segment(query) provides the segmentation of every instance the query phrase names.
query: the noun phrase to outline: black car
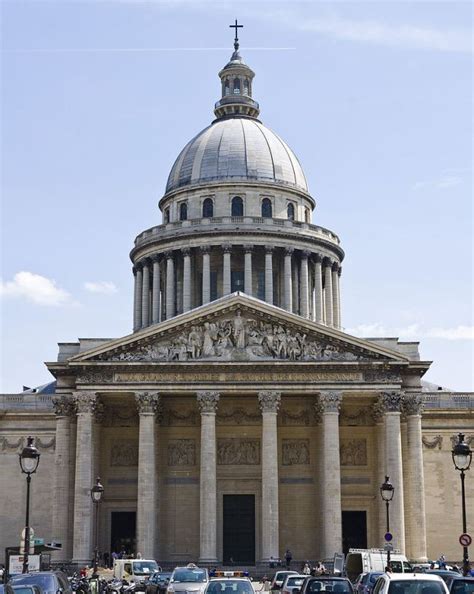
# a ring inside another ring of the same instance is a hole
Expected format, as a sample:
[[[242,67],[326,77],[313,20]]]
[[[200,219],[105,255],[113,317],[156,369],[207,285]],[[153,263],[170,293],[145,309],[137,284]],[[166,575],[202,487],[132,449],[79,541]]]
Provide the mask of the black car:
[[[325,594],[330,592],[333,594],[354,594],[353,586],[349,579],[330,575],[326,575],[322,576],[310,577],[306,578],[300,589],[300,594],[318,594],[320,593]]]
[[[44,572],[38,572],[23,574],[12,576],[9,583],[14,589],[18,586],[37,586],[45,594],[73,594],[70,584],[65,574],[60,571],[46,571]]]
[[[474,594],[474,577],[464,577],[459,575],[455,577],[450,577],[445,580],[449,590],[451,594]]]
[[[146,584],[146,594],[163,594],[166,592],[168,584],[172,574],[172,572],[155,572],[149,579]]]

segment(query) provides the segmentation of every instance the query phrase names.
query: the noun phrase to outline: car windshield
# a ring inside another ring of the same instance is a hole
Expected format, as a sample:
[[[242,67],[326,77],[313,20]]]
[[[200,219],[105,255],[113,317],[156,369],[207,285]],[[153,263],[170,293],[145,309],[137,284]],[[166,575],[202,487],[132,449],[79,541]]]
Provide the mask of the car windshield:
[[[173,582],[206,582],[206,571],[199,569],[190,569],[184,568],[175,570],[172,579]]]
[[[22,584],[29,585],[36,585],[40,586],[44,590],[56,590],[54,576],[50,575],[34,574],[24,574],[26,575],[16,576],[12,579],[11,585],[14,586]]]
[[[230,579],[228,580],[212,580],[209,584],[207,590],[207,594],[254,594],[253,589],[251,585],[248,581],[244,580],[234,580]]]
[[[326,592],[333,592],[339,594],[352,594],[352,588],[349,582],[344,580],[313,580],[308,583],[307,592],[311,593]]]
[[[285,578],[288,575],[295,574],[298,572],[290,571],[280,571],[282,572],[277,572],[275,575],[274,581],[277,582],[282,582]]]
[[[382,575],[382,573],[372,573],[371,575],[370,573],[369,579],[370,583],[375,583],[380,575]]]
[[[20,586],[12,586],[15,593],[16,594],[34,594],[34,588],[33,590],[31,586],[22,586],[18,585]]]
[[[450,590],[451,594],[474,594],[474,580],[461,580],[456,579],[452,583]]]
[[[392,580],[388,590],[388,594],[444,594],[445,591],[442,582],[431,580],[411,580]]]
[[[293,576],[289,577],[286,583],[286,586],[295,587],[301,586],[305,578],[299,577],[291,577]]]
[[[141,575],[150,574],[154,572],[158,569],[158,564],[154,561],[133,561],[133,571],[135,575]]]

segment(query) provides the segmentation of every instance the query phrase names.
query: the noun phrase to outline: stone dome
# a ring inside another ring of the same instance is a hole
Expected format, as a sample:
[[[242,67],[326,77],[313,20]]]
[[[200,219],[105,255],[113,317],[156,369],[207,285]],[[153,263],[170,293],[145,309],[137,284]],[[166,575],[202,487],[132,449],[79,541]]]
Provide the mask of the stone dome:
[[[290,148],[281,138],[255,118],[237,116],[218,119],[192,139],[183,149],[173,165],[166,187],[166,193],[184,187],[206,183],[232,181],[258,181],[291,187],[307,193],[308,189],[304,173],[298,160]]]

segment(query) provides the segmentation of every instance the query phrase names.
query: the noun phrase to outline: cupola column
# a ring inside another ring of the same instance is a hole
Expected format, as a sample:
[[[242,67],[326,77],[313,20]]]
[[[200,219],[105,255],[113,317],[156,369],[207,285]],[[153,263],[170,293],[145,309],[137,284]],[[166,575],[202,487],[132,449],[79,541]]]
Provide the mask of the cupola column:
[[[191,308],[191,248],[182,248],[183,262],[183,312],[188,312]]]
[[[273,246],[265,246],[265,301],[268,303],[273,304]]]
[[[142,318],[141,322],[142,328],[149,326],[149,313],[150,291],[150,273],[149,260],[145,258],[143,265],[143,275],[142,298]]]
[[[223,247],[223,296],[227,295],[231,293],[231,258],[232,246],[229,244],[224,244]]]
[[[247,246],[245,249],[244,272],[244,290],[247,295],[252,296],[252,254],[253,250],[252,247]]]
[[[284,308],[291,312],[293,303],[292,302],[292,262],[293,248],[285,248],[284,265]]]
[[[325,321],[326,325],[331,326],[333,325],[333,308],[332,285],[332,263],[329,258],[325,258],[323,263],[324,267],[324,279],[325,283],[324,290],[325,317]]]
[[[340,311],[339,288],[339,277],[338,273],[339,269],[339,264],[335,261],[332,266],[332,286],[333,308],[333,327],[340,329]]]
[[[158,254],[152,258],[153,264],[153,273],[152,296],[152,323],[155,324],[160,322],[160,285],[161,281],[160,276],[160,264]]]
[[[202,304],[210,303],[210,279],[210,250],[209,246],[201,246],[202,258]]]
[[[166,319],[172,318],[175,314],[175,272],[173,255],[174,254],[170,251],[165,254],[166,262]]]
[[[138,331],[141,327],[142,311],[142,269],[141,264],[138,263],[133,269],[135,278],[134,303],[134,325],[133,327],[134,331]]]
[[[315,321],[319,323],[323,323],[323,298],[322,275],[322,258],[320,254],[316,254],[315,257],[314,271],[315,279]]]
[[[309,317],[309,284],[308,263],[309,251],[303,251],[301,258],[301,277],[300,300],[300,313],[302,317],[307,318]]]

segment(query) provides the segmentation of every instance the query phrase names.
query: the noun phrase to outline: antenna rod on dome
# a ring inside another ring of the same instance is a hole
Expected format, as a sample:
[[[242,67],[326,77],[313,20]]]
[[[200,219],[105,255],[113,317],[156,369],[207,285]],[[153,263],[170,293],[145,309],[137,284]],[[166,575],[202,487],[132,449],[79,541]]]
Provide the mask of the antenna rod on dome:
[[[235,29],[234,48],[237,51],[239,48],[238,32],[238,28],[243,28],[243,25],[239,25],[237,19],[235,19],[235,24],[231,25],[229,25],[230,28],[234,28]]]

